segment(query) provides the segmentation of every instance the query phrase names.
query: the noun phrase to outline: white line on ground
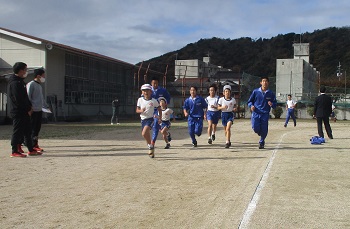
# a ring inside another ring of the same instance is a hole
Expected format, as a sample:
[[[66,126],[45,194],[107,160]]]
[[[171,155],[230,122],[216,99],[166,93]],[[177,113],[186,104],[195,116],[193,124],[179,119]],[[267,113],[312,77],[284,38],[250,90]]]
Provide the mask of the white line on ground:
[[[281,144],[284,137],[287,133],[284,133],[280,138],[277,146],[276,147],[273,151],[272,155],[267,165],[258,185],[248,206],[239,225],[238,229],[244,229],[248,228],[249,223],[253,214],[255,210],[261,195],[261,193],[266,183],[269,176],[270,171],[277,152]]]

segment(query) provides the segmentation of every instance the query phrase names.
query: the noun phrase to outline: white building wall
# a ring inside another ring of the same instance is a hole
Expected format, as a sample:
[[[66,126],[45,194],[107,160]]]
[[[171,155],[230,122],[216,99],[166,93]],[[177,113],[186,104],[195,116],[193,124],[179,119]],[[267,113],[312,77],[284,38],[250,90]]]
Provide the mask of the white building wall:
[[[202,70],[201,69],[202,63],[204,62],[197,60],[199,59],[193,59],[191,60],[175,60],[175,78],[177,79],[184,78],[184,76],[187,78],[198,78],[198,77]]]
[[[303,59],[307,62],[309,63],[309,43],[295,43],[294,45],[293,43],[294,53],[294,59]]]
[[[45,66],[46,62],[46,52],[45,48],[43,44],[36,44],[26,41],[15,38],[4,34],[0,34],[0,55],[2,60],[4,60],[0,62],[0,68],[6,68],[11,67],[17,62],[22,62],[26,63],[28,67],[32,67]]]
[[[314,96],[318,91],[318,87],[317,80],[318,74],[315,68],[303,59],[277,59],[276,66],[276,96],[278,101],[282,102],[286,101],[288,94],[291,94],[294,100],[312,100]]]
[[[301,99],[295,95],[302,93],[303,83],[303,65],[304,59],[277,59],[276,64],[276,96],[278,101],[282,102],[286,101],[288,94],[291,94],[294,99]]]

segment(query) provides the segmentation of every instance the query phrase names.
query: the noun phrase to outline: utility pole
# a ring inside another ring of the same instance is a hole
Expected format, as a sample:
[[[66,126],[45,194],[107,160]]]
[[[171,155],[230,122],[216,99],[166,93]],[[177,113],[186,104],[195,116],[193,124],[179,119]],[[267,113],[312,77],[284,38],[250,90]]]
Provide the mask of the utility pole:
[[[344,90],[344,116],[343,120],[346,120],[346,109],[347,111],[346,97],[347,93],[346,88],[346,82],[347,84],[346,79],[347,81],[346,76],[346,69],[344,72],[344,79],[345,83]],[[339,64],[337,67],[337,76],[340,82],[341,79],[340,79],[342,75],[342,71],[340,61]]]
[[[344,113],[344,120],[346,120],[346,116],[347,106],[346,100],[347,92],[346,88],[347,84],[346,80],[347,82],[346,73],[346,69],[345,72],[344,76],[345,84],[345,88],[344,103],[345,107],[344,108],[345,112]]]

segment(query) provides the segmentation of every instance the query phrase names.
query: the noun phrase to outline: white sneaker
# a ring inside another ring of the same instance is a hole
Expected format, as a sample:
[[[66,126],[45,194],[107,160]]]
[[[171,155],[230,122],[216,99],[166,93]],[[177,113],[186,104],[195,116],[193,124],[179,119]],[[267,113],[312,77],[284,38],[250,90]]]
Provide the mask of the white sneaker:
[[[114,125],[114,123],[111,123],[111,125]]]
[[[120,123],[117,123],[117,125],[120,125]]]

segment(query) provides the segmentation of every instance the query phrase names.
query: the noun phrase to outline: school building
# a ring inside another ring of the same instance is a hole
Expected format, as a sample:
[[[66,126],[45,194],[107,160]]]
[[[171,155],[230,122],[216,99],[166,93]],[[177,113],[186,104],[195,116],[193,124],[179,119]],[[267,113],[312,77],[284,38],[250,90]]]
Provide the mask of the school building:
[[[43,67],[46,72],[46,80],[43,86],[44,98],[51,109],[53,113],[48,116],[55,121],[63,120],[72,121],[85,120],[111,116],[112,112],[111,103],[114,98],[118,97],[121,102],[121,106],[119,109],[120,116],[126,118],[136,117],[135,107],[137,99],[140,95],[140,86],[144,83],[149,81],[147,73],[160,78],[160,85],[162,84],[163,74],[139,66],[106,56],[35,37],[0,27],[0,123],[7,119],[9,115],[7,109],[7,78],[13,73],[12,66],[17,62],[25,62],[28,66],[29,74],[25,81],[28,82],[33,79],[33,69]]]

